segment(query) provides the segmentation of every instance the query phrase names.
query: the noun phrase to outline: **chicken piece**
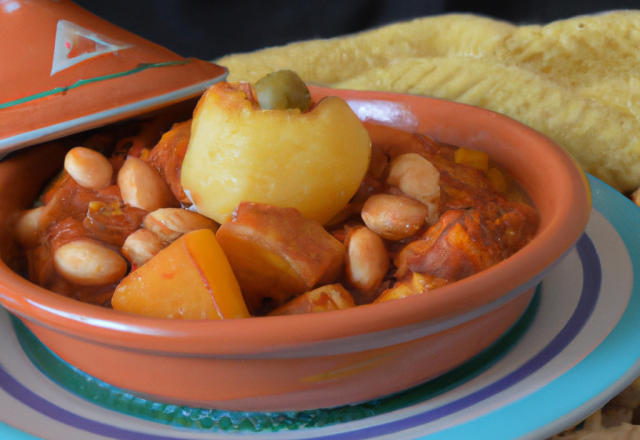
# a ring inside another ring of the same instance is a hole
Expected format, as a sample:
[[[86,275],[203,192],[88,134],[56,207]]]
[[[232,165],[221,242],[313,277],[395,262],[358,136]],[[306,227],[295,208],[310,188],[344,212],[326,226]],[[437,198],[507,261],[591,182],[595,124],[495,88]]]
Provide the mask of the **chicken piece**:
[[[374,303],[378,303],[391,300],[404,298],[410,296],[422,293],[449,284],[446,280],[429,275],[424,275],[417,273],[413,273],[409,281],[398,282],[391,288],[386,290],[375,299]]]
[[[347,309],[355,306],[354,300],[351,294],[340,284],[333,284],[320,287],[309,292],[303,294],[286,303],[270,313],[269,316],[298,314],[322,312],[326,311]]]
[[[40,232],[44,232],[53,224],[68,217],[75,219],[81,222],[85,219],[91,202],[97,201],[107,203],[122,202],[120,195],[115,186],[110,186],[100,190],[93,190],[85,188],[77,184],[70,176],[66,175],[63,182],[58,184],[58,189],[52,196],[42,211],[39,223]]]
[[[444,279],[448,282],[456,281],[486,269],[507,258],[530,241],[538,228],[539,217],[534,208],[524,203],[507,199],[495,191],[494,184],[485,171],[465,164],[456,163],[450,159],[458,151],[444,145],[437,154],[423,153],[440,173],[441,192],[440,209],[443,213],[438,221],[417,240],[409,244],[396,255],[394,261],[398,269],[396,276],[399,281],[406,281],[414,272]],[[514,186],[513,182],[507,182],[509,188]]]
[[[511,255],[531,240],[537,228],[538,220],[537,213],[530,206],[504,201],[500,204],[488,203],[478,209],[454,210],[446,211],[435,225],[428,229],[422,237],[406,246],[396,257],[394,261],[398,269],[395,276],[402,281],[415,272],[444,279],[450,282],[462,279],[491,267]]]
[[[396,276],[399,280],[403,280],[414,272],[431,275],[452,282],[470,276],[499,262],[501,253],[497,246],[487,235],[485,230],[482,226],[479,212],[475,210],[451,210],[444,213],[436,224],[428,230],[422,238],[407,245],[396,257],[394,262],[398,268]]]
[[[39,233],[46,233],[53,225],[67,218],[71,218],[83,223],[87,231],[96,239],[121,247],[126,237],[140,226],[144,217],[148,213],[144,210],[125,205],[116,184],[99,190],[91,190],[78,185],[72,178],[66,177],[59,189],[43,209],[38,222]]]
[[[137,229],[142,224],[143,220],[148,213],[145,210],[126,205],[118,201],[107,203],[99,201],[94,201],[89,204],[88,212],[83,222],[84,227],[88,231],[97,239],[106,243],[121,247],[124,243],[127,237]]]
[[[320,223],[304,218],[296,208],[283,208],[257,203],[243,202],[235,210],[230,221],[221,225],[217,233],[218,242],[227,256],[239,283],[250,312],[255,315],[259,315],[270,312],[295,296],[311,290],[316,287],[334,282],[342,270],[346,252],[344,245],[325,230]]]

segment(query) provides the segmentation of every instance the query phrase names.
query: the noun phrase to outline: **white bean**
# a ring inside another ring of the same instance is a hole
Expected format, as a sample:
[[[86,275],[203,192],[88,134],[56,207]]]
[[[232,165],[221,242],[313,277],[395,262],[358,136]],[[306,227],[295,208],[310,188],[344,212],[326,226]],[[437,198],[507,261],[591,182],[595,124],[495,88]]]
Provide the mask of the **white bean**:
[[[196,230],[203,229],[209,229],[216,232],[218,228],[218,224],[209,218],[195,212],[179,208],[161,208],[147,215],[143,222],[144,227],[154,233],[164,242],[171,242],[175,240],[185,233]]]
[[[53,258],[55,267],[59,274],[70,282],[81,285],[104,285],[117,282],[124,276],[127,270],[127,263],[118,253],[90,239],[79,239],[63,245],[56,249]]]
[[[377,194],[368,198],[363,207],[361,212],[361,216],[367,227],[380,236],[385,239],[395,241],[401,240],[415,234],[424,225],[429,213],[429,208],[424,204],[416,200],[404,195]]]
[[[376,288],[381,282],[389,269],[390,263],[390,258],[386,250],[384,243],[380,237],[372,231],[365,227],[359,227],[349,232],[346,241],[347,254],[346,258],[345,271],[349,282],[356,288],[363,291],[367,291]]]
[[[145,229],[138,229],[127,237],[121,250],[124,256],[137,266],[139,267],[143,265],[164,248],[164,243],[157,235],[150,231]]]
[[[166,182],[155,169],[142,160],[134,157],[128,157],[117,176],[117,181],[124,202],[134,207],[140,208],[150,212],[166,207],[177,207],[179,204]]]
[[[99,152],[83,147],[75,147],[66,154],[64,164],[64,168],[68,173],[80,186],[91,189],[100,189],[108,186],[111,182],[113,174],[113,167],[107,158]]]
[[[428,206],[429,210],[429,216],[427,220],[431,225],[436,222],[439,215],[440,188],[439,183],[440,174],[433,164],[417,153],[408,153],[396,157],[389,165],[389,174],[387,178],[387,183],[398,187],[402,192],[410,197],[419,201]]]
[[[15,226],[15,238],[23,247],[27,248],[32,247],[38,244],[40,239],[38,227],[39,221],[44,207],[34,208],[23,212],[18,219]]]

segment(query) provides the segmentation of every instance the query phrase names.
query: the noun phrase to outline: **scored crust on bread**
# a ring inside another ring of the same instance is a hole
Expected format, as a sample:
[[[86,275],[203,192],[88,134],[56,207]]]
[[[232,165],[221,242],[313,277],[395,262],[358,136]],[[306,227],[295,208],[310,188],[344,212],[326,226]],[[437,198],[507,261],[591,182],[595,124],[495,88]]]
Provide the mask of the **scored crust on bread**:
[[[348,36],[291,43],[284,46],[268,48],[250,53],[229,55],[215,61],[229,69],[229,82],[244,81],[254,82],[274,70],[285,69],[293,70],[306,81],[327,84],[345,80],[370,68],[384,67],[394,60],[405,58],[446,56],[463,54],[474,57],[480,57],[495,51],[495,46],[499,44],[517,29],[513,24],[473,15],[456,14],[422,18],[390,25]]]

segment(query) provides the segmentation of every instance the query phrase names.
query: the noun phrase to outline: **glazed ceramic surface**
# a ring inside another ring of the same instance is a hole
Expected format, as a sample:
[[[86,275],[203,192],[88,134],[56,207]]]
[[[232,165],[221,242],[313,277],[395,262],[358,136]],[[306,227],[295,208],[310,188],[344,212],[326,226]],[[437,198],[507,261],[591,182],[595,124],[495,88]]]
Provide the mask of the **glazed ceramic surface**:
[[[360,405],[319,410],[288,413],[241,413],[174,406],[144,400],[85,375],[70,365],[65,365],[31,336],[5,312],[0,311],[0,401],[4,410],[0,413],[0,437],[4,440],[46,440],[143,439],[152,440],[185,439],[222,439],[259,432],[260,439],[270,440],[303,439],[376,439],[380,438],[445,440],[464,439],[546,439],[580,421],[613,397],[640,374],[640,283],[640,238],[636,232],[640,226],[640,210],[623,196],[597,179],[590,177],[595,205],[586,230],[574,250],[545,277],[526,313],[514,327],[490,349],[453,371],[413,389]]]
[[[425,133],[445,143],[483,150],[515,176],[532,198],[541,215],[540,231],[531,243],[510,258],[477,275],[438,289],[438,295],[418,295],[397,301],[339,311],[307,315],[271,317],[217,322],[160,320],[124,314],[78,302],[56,295],[30,284],[3,265],[0,269],[0,300],[7,309],[16,314],[43,343],[64,360],[103,381],[157,401],[233,410],[272,411],[303,410],[362,402],[409,388],[453,369],[491,345],[515,323],[528,306],[535,286],[570,250],[583,232],[589,214],[590,196],[585,177],[568,155],[545,137],[508,118],[480,109],[445,101],[383,93],[341,91],[312,88],[314,100],[331,93],[345,98],[360,117]],[[2,256],[6,262],[11,255],[11,223],[14,212],[27,206],[39,189],[38,179],[52,171],[63,153],[52,146],[31,151],[0,164],[0,209]],[[50,164],[41,176],[33,177],[34,163]],[[19,192],[6,190],[20,185]]]
[[[200,95],[206,87],[226,77],[226,69],[208,62],[184,58],[162,47],[134,35],[97,17],[67,0],[12,0],[0,2],[0,73],[3,83],[0,93],[0,155],[24,146],[74,133]]]

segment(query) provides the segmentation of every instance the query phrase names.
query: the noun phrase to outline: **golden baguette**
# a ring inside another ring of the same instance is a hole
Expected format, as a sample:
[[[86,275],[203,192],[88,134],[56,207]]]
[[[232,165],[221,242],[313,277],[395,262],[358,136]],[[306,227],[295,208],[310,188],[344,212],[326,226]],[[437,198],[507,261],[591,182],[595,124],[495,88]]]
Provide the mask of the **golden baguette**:
[[[551,23],[545,26],[523,26],[517,29],[505,42],[504,46],[496,47],[496,58],[503,62],[526,68],[565,87],[575,88],[583,95],[621,108],[625,108],[636,115],[640,115],[639,83],[640,75],[640,11],[616,11],[608,13],[588,16],[581,16]],[[635,93],[635,99],[629,96],[630,91]]]
[[[369,68],[381,67],[396,59],[411,57],[429,57],[451,55],[464,55],[478,57],[495,52],[495,47],[517,29],[514,25],[492,19],[471,15],[461,14],[422,18],[390,25],[350,36],[293,43],[285,46],[264,49],[253,53],[229,55],[215,61],[229,69],[229,82],[242,81],[255,82],[272,71],[283,69],[293,70],[305,81],[329,84],[347,79]]]

